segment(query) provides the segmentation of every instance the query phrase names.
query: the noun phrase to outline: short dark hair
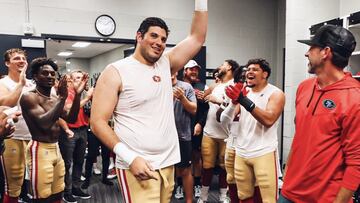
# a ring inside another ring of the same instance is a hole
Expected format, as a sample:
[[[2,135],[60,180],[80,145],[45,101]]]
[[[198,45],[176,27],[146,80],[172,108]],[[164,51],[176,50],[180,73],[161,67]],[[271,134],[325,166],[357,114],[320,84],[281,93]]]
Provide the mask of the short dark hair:
[[[31,77],[33,78],[35,74],[37,74],[39,72],[40,68],[41,67],[45,65],[49,65],[56,71],[58,70],[58,66],[57,65],[52,59],[44,57],[41,57],[33,59],[29,66],[31,71]]]
[[[148,31],[151,26],[157,26],[165,30],[166,31],[166,35],[168,36],[170,31],[164,20],[160,19],[162,18],[154,17],[149,17],[145,19],[144,19],[140,25],[137,31],[138,32],[140,32],[142,37],[144,36],[147,31]],[[136,48],[137,41],[135,38],[135,46]]]
[[[254,59],[250,59],[247,64],[246,67],[247,68],[252,64],[256,64],[260,66],[263,71],[268,73],[267,78],[268,79],[271,73],[271,69],[269,64],[265,59],[261,58],[256,58]]]
[[[233,72],[240,67],[238,63],[234,60],[230,59],[228,59],[224,61],[227,62],[232,68],[231,67],[232,72]]]
[[[26,51],[18,48],[10,48],[12,49],[7,49],[9,50],[5,51],[4,56],[4,60],[5,62],[9,62],[10,60],[11,55],[15,53],[23,54],[26,58],[27,56]]]

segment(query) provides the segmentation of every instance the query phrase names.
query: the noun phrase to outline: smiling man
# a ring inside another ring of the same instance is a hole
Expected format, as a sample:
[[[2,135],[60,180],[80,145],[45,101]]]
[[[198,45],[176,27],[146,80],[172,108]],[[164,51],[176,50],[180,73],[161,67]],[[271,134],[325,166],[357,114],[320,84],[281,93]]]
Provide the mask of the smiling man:
[[[169,51],[164,53],[169,32],[167,25],[162,19],[155,17],[146,18],[141,24],[136,33],[136,46],[134,54],[126,58],[113,63],[107,66],[98,79],[93,99],[90,122],[94,133],[108,148],[112,149],[116,155],[116,167],[125,202],[145,202],[150,203],[169,202],[171,197],[174,184],[174,165],[180,161],[180,152],[173,111],[173,97],[171,75],[177,72],[198,52],[205,41],[208,17],[207,6],[207,0],[195,0],[195,9],[190,34]],[[107,123],[113,114],[114,120],[114,131]]]
[[[350,73],[345,72],[344,68],[348,65],[350,57],[356,46],[356,42],[352,33],[345,28],[332,25],[327,25],[320,28],[311,40],[300,40],[298,41],[310,46],[305,55],[308,60],[308,72],[316,75],[304,81],[299,85],[296,95],[296,112],[294,140],[288,158],[287,167],[282,192],[281,203],[297,202],[302,203],[323,202],[346,203],[352,202],[352,196],[359,186],[360,182],[360,133],[359,129],[360,119],[360,83],[352,78]]]
[[[66,76],[64,76],[60,79],[58,87],[58,97],[51,95],[51,90],[55,83],[57,66],[52,60],[45,58],[38,58],[33,60],[30,65],[32,77],[36,83],[36,89],[24,94],[20,100],[20,104],[23,110],[23,115],[32,137],[32,141],[29,142],[26,151],[26,163],[29,169],[31,185],[31,191],[34,202],[61,202],[62,194],[64,187],[64,162],[62,158],[58,144],[58,140],[61,130],[59,123],[59,118],[62,118],[68,122],[75,122],[79,111],[80,103],[80,95],[84,88],[87,81],[86,74],[77,85],[72,85],[76,94],[73,104],[68,112],[64,110],[65,101],[68,95]]]
[[[5,185],[4,203],[13,202],[17,202],[19,195],[24,194],[23,195],[22,199],[27,198],[27,192],[23,194],[22,189],[23,182],[24,184],[24,191],[28,191],[27,190],[27,181],[24,183],[25,165],[25,149],[27,144],[31,138],[28,128],[22,116],[19,116],[19,121],[15,125],[16,129],[11,139],[5,140],[5,150],[1,158],[1,161],[4,169]],[[7,50],[4,54],[4,58],[5,64],[8,69],[8,75],[0,80],[0,105],[18,108],[21,111],[19,99],[22,94],[34,88],[34,84],[30,80],[26,79],[26,72],[28,64],[25,50],[14,48]]]
[[[278,143],[277,138],[278,120],[284,108],[285,102],[285,95],[280,89],[268,83],[268,79],[270,75],[271,71],[269,64],[265,59],[250,59],[246,65],[247,69],[246,76],[247,87],[241,82],[235,84],[235,86],[229,86],[226,90],[227,95],[232,101],[222,114],[221,117],[234,118],[235,110],[236,105],[240,105],[240,115],[238,124],[234,125],[233,128],[237,128],[237,130],[232,129],[232,132],[237,132],[236,147],[235,170],[235,176],[239,199],[244,203],[253,202],[254,188],[256,182],[261,191],[262,202],[275,203],[277,199],[278,190],[277,186],[278,174],[278,164],[277,149]]]

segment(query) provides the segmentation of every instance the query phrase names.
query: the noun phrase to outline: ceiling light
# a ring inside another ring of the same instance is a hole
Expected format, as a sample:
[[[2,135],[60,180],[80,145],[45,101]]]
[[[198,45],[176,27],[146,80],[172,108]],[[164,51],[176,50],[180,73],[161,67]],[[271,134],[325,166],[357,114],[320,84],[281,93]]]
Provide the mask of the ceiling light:
[[[92,43],[89,42],[77,42],[73,44],[72,47],[73,47],[83,48],[88,46]]]
[[[66,61],[67,66],[68,65],[72,63],[70,61]]]
[[[69,56],[73,54],[74,53],[67,51],[63,51],[65,52],[60,52],[56,55],[61,56]]]

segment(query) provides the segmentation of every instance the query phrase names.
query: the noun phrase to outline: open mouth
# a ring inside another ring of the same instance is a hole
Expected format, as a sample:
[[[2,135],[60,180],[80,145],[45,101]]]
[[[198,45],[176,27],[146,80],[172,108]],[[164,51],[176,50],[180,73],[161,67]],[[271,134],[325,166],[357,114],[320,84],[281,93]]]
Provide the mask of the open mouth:
[[[254,80],[255,78],[256,77],[252,75],[248,75],[247,78],[247,80]]]

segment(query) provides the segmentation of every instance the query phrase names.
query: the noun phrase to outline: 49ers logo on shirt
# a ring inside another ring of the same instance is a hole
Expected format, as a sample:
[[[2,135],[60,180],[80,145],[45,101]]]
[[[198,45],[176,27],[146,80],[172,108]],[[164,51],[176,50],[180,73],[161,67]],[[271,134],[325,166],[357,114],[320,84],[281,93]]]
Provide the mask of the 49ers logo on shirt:
[[[336,107],[335,102],[329,99],[324,99],[326,100],[322,100],[324,101],[322,102],[324,107],[328,109],[334,109]]]
[[[155,82],[160,82],[161,81],[161,77],[156,75],[155,75],[152,77]]]

